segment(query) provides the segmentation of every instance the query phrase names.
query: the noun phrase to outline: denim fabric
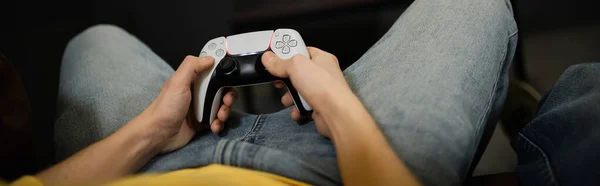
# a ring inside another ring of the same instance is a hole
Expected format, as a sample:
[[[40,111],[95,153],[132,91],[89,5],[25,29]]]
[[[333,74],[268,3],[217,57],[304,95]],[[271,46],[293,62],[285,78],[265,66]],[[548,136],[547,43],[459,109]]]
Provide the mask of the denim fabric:
[[[565,71],[551,90],[542,99],[535,117],[529,124],[524,127],[512,143],[513,147],[518,155],[518,164],[516,171],[523,185],[576,185],[580,186],[600,184],[599,158],[600,150],[600,63],[588,63],[572,66]]]
[[[119,28],[104,25],[91,27],[71,40],[64,53],[61,66],[57,107],[57,117],[54,128],[55,132],[55,150],[57,159],[61,160],[73,154],[79,150],[109,135],[140,113],[149,105],[158,94],[163,84],[174,71],[171,67],[140,42]]]
[[[507,86],[507,69],[513,57],[517,38],[517,28],[512,15],[510,3],[505,0],[416,0],[403,14],[388,32],[365,54],[344,72],[346,79],[372,115],[397,154],[425,185],[459,185],[466,176],[483,130],[490,117],[498,113],[504,100]],[[74,38],[67,47],[63,61],[59,93],[59,115],[55,129],[58,157],[63,158],[113,132],[144,109],[158,93],[162,84],[173,71],[168,65],[132,36],[118,28],[104,25],[90,28]],[[144,167],[140,172],[161,172],[218,163],[270,172],[317,185],[337,185],[341,183],[335,152],[331,142],[317,133],[313,122],[299,124],[289,118],[290,108],[272,114],[256,115],[237,113],[228,121],[230,127],[221,135],[200,134],[184,147],[174,152],[158,156]]]

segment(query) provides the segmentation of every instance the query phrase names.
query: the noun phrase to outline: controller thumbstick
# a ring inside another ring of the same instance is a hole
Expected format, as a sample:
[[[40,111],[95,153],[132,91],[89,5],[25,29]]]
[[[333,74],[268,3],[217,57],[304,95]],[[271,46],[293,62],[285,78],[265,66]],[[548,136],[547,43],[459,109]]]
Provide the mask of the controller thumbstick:
[[[238,69],[238,65],[236,60],[232,58],[225,58],[219,63],[219,67],[222,72],[227,75],[231,74],[232,73]]]

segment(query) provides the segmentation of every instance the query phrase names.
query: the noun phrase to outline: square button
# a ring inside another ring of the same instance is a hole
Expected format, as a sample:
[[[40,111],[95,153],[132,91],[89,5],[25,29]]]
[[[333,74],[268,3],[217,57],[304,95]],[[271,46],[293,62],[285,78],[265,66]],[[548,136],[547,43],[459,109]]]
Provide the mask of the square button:
[[[217,45],[215,43],[211,43],[208,45],[208,49],[211,50],[215,49]]]

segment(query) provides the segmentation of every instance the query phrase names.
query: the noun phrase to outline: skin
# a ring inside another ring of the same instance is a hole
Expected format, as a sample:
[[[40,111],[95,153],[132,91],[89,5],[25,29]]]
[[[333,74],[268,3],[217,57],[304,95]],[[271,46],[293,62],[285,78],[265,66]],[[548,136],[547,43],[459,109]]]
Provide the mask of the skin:
[[[333,55],[316,48],[307,47],[312,59],[299,55],[284,61],[271,52],[264,53],[262,57],[263,64],[272,75],[284,78],[290,78],[294,86],[313,108],[312,118],[315,122],[316,129],[322,135],[331,139],[335,147],[342,180],[347,185],[419,185],[418,181],[405,166],[402,161],[394,152],[377,126],[372,117],[349,87],[340,69],[337,58]],[[36,175],[46,185],[100,184],[110,182],[131,174],[138,170],[157,154],[176,150],[188,143],[198,130],[203,129],[195,121],[189,109],[191,101],[191,86],[197,74],[209,69],[215,63],[212,57],[197,58],[189,55],[165,84],[158,96],[147,109],[112,135],[88,147],[62,162]],[[225,126],[231,106],[235,100],[236,92],[228,92],[224,97],[224,103],[219,110],[217,118],[210,126],[212,133],[219,133]],[[288,92],[281,99],[283,105],[292,107],[293,101]],[[295,121],[303,119],[297,109],[292,109],[291,116]],[[284,88],[283,83],[275,83],[276,88]]]
[[[342,180],[345,185],[420,185],[418,181],[405,166],[399,157],[395,154],[373,119],[358,98],[351,90],[347,83],[339,66],[337,58],[333,55],[316,48],[307,47],[311,59],[301,55],[297,55],[288,60],[281,59],[271,52],[265,53],[262,57],[263,64],[272,75],[285,78],[289,76],[293,85],[313,108],[312,118],[315,122],[316,129],[322,135],[331,139],[336,150],[338,164]],[[291,95],[287,93],[282,98],[282,103],[286,106],[293,106]],[[297,109],[292,109],[291,117],[295,120],[303,119]],[[277,83],[276,87],[282,87],[281,83]]]
[[[46,185],[85,185],[100,184],[112,181],[133,173],[137,171],[153,157],[160,153],[169,152],[180,148],[187,144],[197,132],[207,128],[207,126],[201,126],[197,123],[189,109],[192,98],[191,87],[196,75],[211,68],[214,63],[214,59],[210,57],[202,58],[187,56],[175,72],[165,83],[156,99],[140,114],[117,131],[106,138],[93,144],[69,158],[50,168],[35,175]],[[215,132],[222,130],[229,115],[230,108],[235,100],[236,92],[229,92],[225,95],[216,120],[211,125],[211,130]]]

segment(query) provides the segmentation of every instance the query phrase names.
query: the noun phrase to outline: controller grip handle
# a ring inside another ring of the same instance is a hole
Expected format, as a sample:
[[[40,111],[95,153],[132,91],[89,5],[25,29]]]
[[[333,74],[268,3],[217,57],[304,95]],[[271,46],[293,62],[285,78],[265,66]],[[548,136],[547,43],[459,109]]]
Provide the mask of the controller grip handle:
[[[306,104],[306,103],[295,88],[294,87],[291,82],[290,79],[286,78],[281,79],[281,80],[286,86],[289,92],[292,97],[294,103],[296,107],[302,116],[310,116],[312,113],[312,108]]]

